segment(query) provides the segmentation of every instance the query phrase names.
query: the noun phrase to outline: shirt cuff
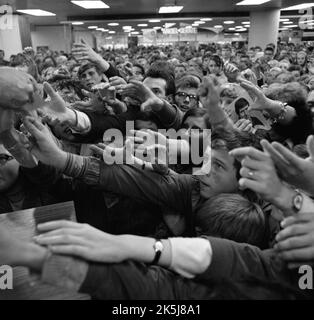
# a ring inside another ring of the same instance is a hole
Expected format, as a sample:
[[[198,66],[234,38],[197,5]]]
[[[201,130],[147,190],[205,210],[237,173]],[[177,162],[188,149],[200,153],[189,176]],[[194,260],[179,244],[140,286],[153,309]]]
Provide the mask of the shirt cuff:
[[[63,173],[66,175],[74,178],[78,178],[82,179],[84,183],[93,185],[99,183],[100,177],[100,173],[101,165],[100,160],[93,157],[85,157],[77,155],[70,153],[67,154],[67,159],[65,167]]]
[[[186,278],[194,278],[198,274],[202,273],[208,268],[211,263],[212,257],[212,248],[210,243],[207,239],[199,238],[169,238],[172,250],[172,259],[170,269],[181,275]]]
[[[88,133],[91,129],[91,122],[89,118],[85,113],[72,109],[75,112],[77,121],[76,125],[73,129],[78,133],[84,134]]]

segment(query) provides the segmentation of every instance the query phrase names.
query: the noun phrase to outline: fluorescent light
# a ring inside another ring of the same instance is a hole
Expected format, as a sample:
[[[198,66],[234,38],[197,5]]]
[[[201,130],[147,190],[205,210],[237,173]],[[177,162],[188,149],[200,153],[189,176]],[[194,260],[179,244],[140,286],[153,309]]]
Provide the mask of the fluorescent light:
[[[183,6],[162,6],[161,8],[160,6],[159,12],[160,14],[167,13],[176,13],[180,12],[183,8]]]
[[[259,5],[270,1],[272,0],[244,0],[240,2],[235,5]]]
[[[240,29],[235,30],[239,32],[240,32],[248,30],[246,28],[242,28]]]
[[[176,24],[177,23],[165,23],[164,27],[166,28],[170,28]]]
[[[152,28],[156,30],[158,30],[162,28],[158,26],[157,26]]]
[[[119,26],[119,23],[108,23],[108,26]]]
[[[302,3],[304,4],[300,4],[292,6],[282,9],[281,9],[282,11],[293,10],[297,10],[306,9],[314,6],[314,3]]]
[[[286,25],[287,28],[291,28],[298,27],[298,25]]]
[[[243,21],[245,22],[240,22],[243,24],[250,24],[250,21]]]
[[[287,24],[285,25],[289,24],[293,24],[293,22],[291,21],[284,21],[283,24]]]
[[[282,22],[286,21],[290,21],[290,19],[288,18],[282,18],[278,21]]]
[[[110,31],[107,33],[111,34],[115,34],[117,32],[113,31]]]
[[[132,35],[136,35],[140,33],[136,31],[135,32],[131,32]]]
[[[224,24],[234,24],[236,22],[232,21],[224,21]]]
[[[162,20],[154,19],[149,20],[150,23],[158,23]]]
[[[240,25],[239,26],[235,26],[235,28],[243,28],[245,26]]]
[[[103,2],[99,0],[95,0],[91,1],[70,1],[74,4],[77,5],[86,9],[106,9],[111,8],[108,5]]]
[[[221,25],[215,25],[214,28],[223,28],[223,26]]]
[[[89,26],[88,29],[97,29],[99,27],[97,26]]]
[[[198,25],[207,23],[204,21],[195,21],[194,24],[198,24]]]
[[[235,28],[228,28],[228,30],[229,30],[233,31],[237,29]]]
[[[136,26],[143,27],[147,27],[149,25],[147,24],[139,24]]]
[[[72,25],[82,25],[85,23],[83,22],[72,22]]]
[[[17,10],[17,12],[18,12],[30,15],[37,16],[53,16],[57,15],[51,12],[46,11],[39,9],[25,9],[23,10]]]
[[[234,33],[234,35],[238,35],[237,36],[241,34],[237,33]]]
[[[104,30],[102,29],[104,28],[98,28],[95,30],[100,31]]]
[[[131,26],[124,26],[121,28],[126,29],[131,29],[133,27]]]
[[[200,19],[200,21],[211,21],[214,19],[210,18],[204,18]]]

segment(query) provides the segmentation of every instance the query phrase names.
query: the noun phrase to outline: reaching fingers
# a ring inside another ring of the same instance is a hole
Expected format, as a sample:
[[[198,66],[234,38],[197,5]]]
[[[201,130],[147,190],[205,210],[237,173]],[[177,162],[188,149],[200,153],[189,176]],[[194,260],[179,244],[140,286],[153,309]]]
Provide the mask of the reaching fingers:
[[[24,124],[29,133],[36,138],[39,138],[41,135],[41,130],[42,132],[45,128],[45,126],[37,120],[31,117],[25,117],[23,121]]]
[[[303,236],[299,236],[291,237],[277,243],[274,247],[275,250],[282,251],[298,249],[311,246],[313,243],[313,239],[314,241],[312,234],[307,234]]]
[[[307,139],[306,143],[308,152],[309,152],[311,160],[314,161],[314,136],[312,135],[310,135]]]
[[[314,254],[314,248],[313,246],[309,246],[311,247],[307,247],[298,249],[289,250],[280,252],[279,255],[283,260],[290,261],[309,261],[313,260]]]
[[[251,159],[263,161],[263,160],[268,159],[268,156],[263,152],[252,147],[245,147],[241,148],[237,148],[229,152],[229,154],[239,159],[243,159],[243,157],[247,156],[251,158]]]
[[[276,236],[276,241],[279,242],[291,237],[304,235],[305,234],[310,231],[310,228],[313,227],[309,224],[300,223],[297,223],[290,225],[279,232]]]
[[[272,145],[274,148],[289,165],[289,166],[293,165],[297,167],[301,166],[300,165],[300,161],[304,160],[300,158],[288,149],[281,144],[277,142],[273,142]]]
[[[54,91],[54,90],[51,85],[47,82],[44,82],[43,86],[44,88],[44,90],[48,96],[52,99],[56,97],[57,96],[59,95]]]
[[[54,220],[56,221],[52,221],[44,223],[38,224],[37,227],[38,231],[43,232],[49,231],[61,228],[81,228],[82,226],[83,225],[72,221],[64,220]]]
[[[91,149],[94,153],[95,154],[99,155],[100,156],[104,155],[103,154],[103,152],[104,150],[95,145],[91,145],[90,147],[90,151]]]

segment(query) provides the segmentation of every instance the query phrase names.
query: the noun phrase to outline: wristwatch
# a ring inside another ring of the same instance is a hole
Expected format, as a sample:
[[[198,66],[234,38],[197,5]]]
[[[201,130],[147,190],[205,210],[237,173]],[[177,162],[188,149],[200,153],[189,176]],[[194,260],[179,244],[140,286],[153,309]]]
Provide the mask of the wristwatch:
[[[295,193],[296,193],[293,198],[292,201],[292,207],[294,212],[297,213],[301,210],[303,203],[303,196],[301,192],[297,189],[295,189]]]
[[[157,239],[156,239],[155,244],[154,242],[153,248],[155,252],[155,256],[153,260],[150,264],[152,265],[156,265],[158,262],[160,258],[164,248],[163,242],[162,244],[161,240]]]

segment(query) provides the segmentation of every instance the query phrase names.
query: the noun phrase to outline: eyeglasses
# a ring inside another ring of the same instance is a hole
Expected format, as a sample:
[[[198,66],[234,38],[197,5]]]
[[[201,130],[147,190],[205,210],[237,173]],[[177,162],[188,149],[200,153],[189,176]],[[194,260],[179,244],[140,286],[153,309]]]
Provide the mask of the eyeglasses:
[[[181,99],[184,100],[188,97],[191,102],[196,103],[198,102],[198,97],[196,95],[188,94],[184,92],[177,92],[176,95],[177,96]]]
[[[14,159],[12,156],[5,154],[0,154],[0,166],[3,166],[7,164],[7,162],[8,162]]]

